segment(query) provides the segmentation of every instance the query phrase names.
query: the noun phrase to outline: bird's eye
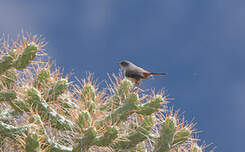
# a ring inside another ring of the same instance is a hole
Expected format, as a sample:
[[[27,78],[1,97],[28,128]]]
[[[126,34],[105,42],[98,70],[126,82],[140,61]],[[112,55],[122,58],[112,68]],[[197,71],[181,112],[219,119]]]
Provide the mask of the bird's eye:
[[[128,65],[128,62],[124,61],[122,61],[121,60],[120,65],[124,67]]]
[[[122,62],[122,65],[126,66],[128,64],[126,62]]]

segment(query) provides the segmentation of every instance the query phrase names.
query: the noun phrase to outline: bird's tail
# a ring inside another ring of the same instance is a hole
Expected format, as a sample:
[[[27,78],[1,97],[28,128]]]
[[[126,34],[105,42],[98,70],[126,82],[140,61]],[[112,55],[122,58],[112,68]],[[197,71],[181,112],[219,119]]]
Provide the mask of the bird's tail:
[[[152,75],[169,75],[166,73],[149,73]]]

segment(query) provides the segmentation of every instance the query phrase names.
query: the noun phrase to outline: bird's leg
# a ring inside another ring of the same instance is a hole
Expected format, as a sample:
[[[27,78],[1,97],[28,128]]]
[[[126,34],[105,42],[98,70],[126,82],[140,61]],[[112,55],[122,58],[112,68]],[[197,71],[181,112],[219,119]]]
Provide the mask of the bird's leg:
[[[135,87],[137,94],[139,91],[143,91],[140,87],[140,81],[136,81],[135,83]]]
[[[141,82],[137,81],[136,80],[135,85],[137,88],[140,88],[140,83]]]

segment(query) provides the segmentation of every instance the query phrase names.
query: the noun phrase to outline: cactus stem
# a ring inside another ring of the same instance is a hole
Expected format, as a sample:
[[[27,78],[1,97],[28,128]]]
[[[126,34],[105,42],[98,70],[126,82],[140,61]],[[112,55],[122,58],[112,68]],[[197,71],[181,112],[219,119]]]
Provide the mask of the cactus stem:
[[[42,98],[38,90],[37,90],[33,88],[28,91],[28,95],[30,96],[30,102],[34,102],[38,106],[40,110],[38,110],[39,114],[48,115],[52,119],[51,122],[52,124],[52,120],[56,122],[58,124],[53,126],[57,128],[58,129],[65,129],[72,130],[72,129],[74,126],[73,122],[69,120],[65,119],[66,118],[61,115],[60,115],[45,102]]]
[[[20,134],[18,135],[23,134],[21,133],[28,131],[26,130],[32,126],[34,125],[28,125],[19,127],[15,127],[11,125],[5,123],[1,121],[0,122],[0,134],[3,135],[13,138],[14,138],[15,133],[16,134]]]

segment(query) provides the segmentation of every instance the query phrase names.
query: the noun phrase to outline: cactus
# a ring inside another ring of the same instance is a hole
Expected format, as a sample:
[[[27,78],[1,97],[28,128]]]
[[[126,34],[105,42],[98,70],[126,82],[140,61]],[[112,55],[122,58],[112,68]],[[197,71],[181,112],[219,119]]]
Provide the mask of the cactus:
[[[179,118],[177,114],[171,111],[167,106],[167,98],[162,92],[158,93],[152,92],[143,92],[136,88],[133,83],[122,76],[115,76],[108,88],[102,89],[98,89],[90,74],[87,79],[71,83],[67,76],[62,75],[58,68],[52,66],[44,59],[38,57],[44,55],[43,51],[44,43],[35,36],[26,37],[24,33],[21,40],[13,43],[13,47],[1,47],[6,51],[1,51],[0,56],[0,131],[0,138],[4,140],[0,144],[1,151],[25,151],[29,152],[36,151],[63,152],[113,151],[143,151],[166,152],[200,152],[204,151],[203,146],[198,146],[197,140],[193,134],[193,125]]]
[[[5,72],[10,68],[13,63],[13,59],[10,55],[6,54],[7,55],[2,56],[0,63],[0,74],[1,74]]]
[[[26,47],[25,48],[21,54],[18,55],[20,56],[18,56],[13,64],[13,67],[17,69],[25,69],[36,56],[37,51],[37,47],[35,43],[31,43]]]

